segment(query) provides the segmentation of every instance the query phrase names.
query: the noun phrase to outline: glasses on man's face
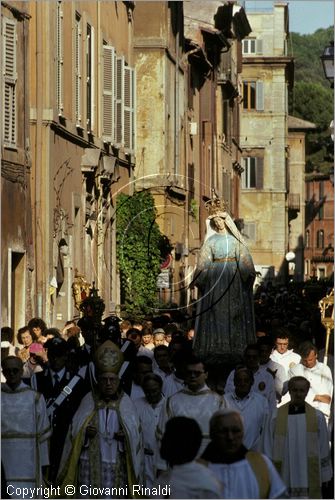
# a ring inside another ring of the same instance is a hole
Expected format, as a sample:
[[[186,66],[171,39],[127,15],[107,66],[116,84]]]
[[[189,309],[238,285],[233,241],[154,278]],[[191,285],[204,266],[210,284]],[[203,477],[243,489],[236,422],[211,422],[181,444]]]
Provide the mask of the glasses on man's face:
[[[186,373],[187,376],[192,377],[190,376],[198,377],[206,372],[202,371],[188,370],[187,370]]]

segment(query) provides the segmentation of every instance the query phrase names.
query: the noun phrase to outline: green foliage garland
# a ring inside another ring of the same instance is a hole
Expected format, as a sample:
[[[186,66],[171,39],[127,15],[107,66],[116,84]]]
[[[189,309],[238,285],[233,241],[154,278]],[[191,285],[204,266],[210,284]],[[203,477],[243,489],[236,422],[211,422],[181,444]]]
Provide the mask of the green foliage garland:
[[[152,194],[147,191],[140,191],[131,196],[124,194],[118,194],[116,208],[116,229],[117,257],[121,281],[121,300],[124,313],[129,316],[143,317],[151,313],[153,308],[157,307],[157,289],[156,285],[157,277],[160,272],[160,264],[164,255],[170,248],[169,241],[160,231],[159,227],[155,220],[157,215]]]

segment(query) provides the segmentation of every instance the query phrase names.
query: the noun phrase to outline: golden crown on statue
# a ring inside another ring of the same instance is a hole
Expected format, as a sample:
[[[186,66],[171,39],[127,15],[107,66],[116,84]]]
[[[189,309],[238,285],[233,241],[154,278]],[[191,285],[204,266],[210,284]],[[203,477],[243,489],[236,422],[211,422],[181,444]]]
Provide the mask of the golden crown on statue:
[[[209,216],[212,216],[227,211],[229,207],[228,203],[223,199],[221,199],[214,193],[213,192],[212,197],[212,198],[208,200],[205,204],[205,207],[209,214]]]

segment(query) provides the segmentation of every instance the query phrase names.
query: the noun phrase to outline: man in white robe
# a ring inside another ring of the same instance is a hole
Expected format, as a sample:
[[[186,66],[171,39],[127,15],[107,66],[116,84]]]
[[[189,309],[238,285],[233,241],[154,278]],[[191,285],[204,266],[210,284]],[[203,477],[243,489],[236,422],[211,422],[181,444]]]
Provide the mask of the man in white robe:
[[[184,389],[185,387],[185,359],[187,355],[183,349],[181,349],[173,354],[172,361],[175,371],[163,379],[163,386],[162,391],[165,397],[167,398]]]
[[[128,396],[119,390],[120,381],[118,375],[123,359],[122,353],[117,346],[108,340],[96,349],[95,360],[97,371],[98,389],[96,393],[89,392],[82,401],[74,417],[66,439],[57,482],[64,497],[65,485],[72,484],[76,485],[76,493],[79,498],[127,498],[132,497],[132,485],[137,484],[143,484],[143,445],[139,419],[134,405]],[[87,485],[97,488],[104,488],[104,494],[95,495],[86,489]]]
[[[245,366],[253,372],[254,378],[254,382],[251,390],[259,393],[267,399],[268,401],[270,411],[272,411],[276,408],[277,404],[274,380],[272,375],[264,368],[260,366],[259,346],[256,344],[250,344],[245,348],[244,357]],[[235,370],[232,370],[227,379],[225,388],[225,392],[234,392],[234,378]]]
[[[43,473],[49,464],[48,449],[48,439],[51,433],[44,397],[20,381],[23,374],[23,364],[20,358],[9,356],[2,361],[3,374],[6,378],[6,383],[1,386],[1,442],[2,461],[7,482],[7,485],[11,485],[11,490],[7,492],[11,498],[24,498],[13,494],[15,488],[34,488],[43,486]]]
[[[206,381],[208,374],[203,363],[195,356],[190,356],[186,361],[186,376],[185,381],[186,387],[167,399],[162,409],[157,429],[157,436],[160,441],[164,433],[167,421],[171,418],[177,416],[183,416],[194,419],[199,425],[202,431],[203,439],[200,449],[199,456],[209,442],[209,422],[211,417],[214,412],[227,406],[223,396],[220,396],[208,388]],[[164,470],[166,467],[163,461],[159,461],[158,468]]]
[[[235,409],[225,409],[215,413],[212,417],[210,423],[210,433],[211,441],[202,456],[202,460],[215,475],[221,484],[221,498],[232,499],[284,498],[288,498],[286,494],[286,488],[272,462],[264,455],[256,451],[248,451],[243,444],[243,423],[241,415]]]
[[[286,330],[282,328],[276,330],[274,336],[275,344],[275,348],[270,356],[271,360],[280,364],[285,370],[285,374],[286,376],[285,381],[288,380],[288,371],[300,362],[300,355],[294,352],[293,349],[289,349],[289,338],[288,334]]]
[[[256,392],[251,390],[254,381],[252,372],[246,367],[236,368],[234,377],[235,391],[230,393],[225,393],[225,399],[228,407],[238,410],[243,417],[244,425],[244,436],[243,443],[246,448],[250,450],[255,450],[259,451],[261,446],[261,436],[266,424],[267,419],[269,415],[269,408],[267,399]]]
[[[289,378],[296,376],[304,376],[310,383],[310,387],[305,401],[315,408],[318,409],[326,416],[327,423],[330,415],[331,404],[333,393],[333,383],[331,371],[329,367],[323,363],[320,363],[317,359],[317,349],[311,342],[307,341],[302,343],[299,347],[299,351],[301,352],[301,359],[300,363],[289,370]]]
[[[287,487],[291,498],[321,498],[321,485],[330,481],[332,474],[327,427],[323,414],[305,402],[310,384],[304,377],[298,376],[290,379],[288,384],[291,401],[278,409],[272,418],[264,435],[264,452],[272,459]]]
[[[143,433],[144,454],[145,462],[145,486],[151,488],[156,476],[156,461],[159,454],[158,446],[156,436],[156,428],[158,424],[160,413],[165,401],[165,399],[162,394],[162,379],[157,374],[151,373],[144,376],[142,385],[145,396],[136,400],[135,403],[139,417]]]
[[[265,337],[261,337],[256,341],[259,347],[260,361],[260,367],[265,369],[273,376],[276,394],[277,403],[281,401],[283,391],[284,383],[287,379],[287,375],[284,367],[280,364],[274,361],[270,357],[272,352],[273,346],[273,342],[270,337],[266,336]]]

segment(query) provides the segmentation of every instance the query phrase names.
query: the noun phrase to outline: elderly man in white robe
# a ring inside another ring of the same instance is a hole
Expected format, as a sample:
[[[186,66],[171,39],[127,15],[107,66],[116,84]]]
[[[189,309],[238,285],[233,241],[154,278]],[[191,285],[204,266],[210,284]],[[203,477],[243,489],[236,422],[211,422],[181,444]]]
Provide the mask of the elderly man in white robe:
[[[159,452],[156,436],[156,430],[161,410],[164,404],[165,399],[162,394],[162,381],[161,377],[153,373],[149,373],[143,377],[142,387],[146,397],[139,398],[135,400],[136,407],[140,420],[143,433],[144,452],[145,462],[145,486],[151,488],[156,476],[156,462]]]
[[[254,378],[254,382],[251,390],[257,392],[266,398],[268,401],[270,411],[274,411],[277,405],[274,377],[267,371],[268,370],[260,365],[260,359],[259,346],[256,344],[250,344],[245,348],[244,355],[244,360],[245,366],[253,372]],[[234,392],[234,378],[235,370],[232,370],[227,379],[225,388],[225,392]]]
[[[236,368],[234,376],[235,392],[225,393],[225,399],[228,407],[236,410],[240,412],[243,418],[244,424],[244,433],[243,444],[247,449],[260,451],[261,447],[261,436],[266,424],[269,413],[269,406],[266,398],[256,392],[251,390],[254,380],[252,371],[245,367]]]
[[[185,381],[186,387],[167,399],[163,407],[161,412],[157,429],[157,436],[160,442],[164,433],[167,421],[171,418],[177,416],[183,416],[194,419],[199,425],[201,429],[203,437],[202,443],[199,452],[200,456],[209,441],[209,422],[211,417],[214,412],[227,406],[223,396],[220,396],[209,388],[206,384],[206,380],[208,375],[204,364],[198,357],[190,355],[185,361],[186,370],[185,371]],[[165,470],[166,466],[165,461],[159,460],[157,465],[158,469]]]
[[[210,420],[210,434],[211,440],[201,458],[202,463],[206,464],[215,475],[221,484],[221,492],[222,498],[233,499],[283,498],[288,498],[285,486],[274,466],[268,457],[256,451],[250,451],[243,444],[243,419],[240,413],[236,410],[228,408],[215,413]]]
[[[23,364],[20,358],[13,356],[8,356],[2,360],[1,364],[6,381],[1,387],[1,441],[2,462],[7,483],[8,498],[22,498],[22,488],[34,488],[43,486],[43,474],[49,465],[48,446],[48,439],[51,433],[44,397],[26,385],[21,380],[23,373]],[[36,497],[43,497],[37,493]]]
[[[265,453],[272,459],[287,487],[291,498],[322,498],[322,486],[326,487],[326,483],[332,478],[332,471],[327,428],[325,418],[322,413],[311,406],[305,400],[310,387],[309,381],[305,377],[297,376],[289,380],[288,385],[291,401],[280,407],[269,422],[265,432],[263,448]]]
[[[76,485],[76,493],[79,498],[127,498],[132,497],[133,485],[138,484],[143,484],[143,443],[139,419],[134,405],[130,398],[119,389],[120,381],[118,374],[123,362],[123,356],[119,348],[108,340],[98,347],[95,356],[98,386],[96,392],[88,393],[82,401],[74,417],[65,442],[57,483],[60,487],[60,492],[65,496],[65,486],[69,484]],[[87,486],[93,487],[91,491]]]

